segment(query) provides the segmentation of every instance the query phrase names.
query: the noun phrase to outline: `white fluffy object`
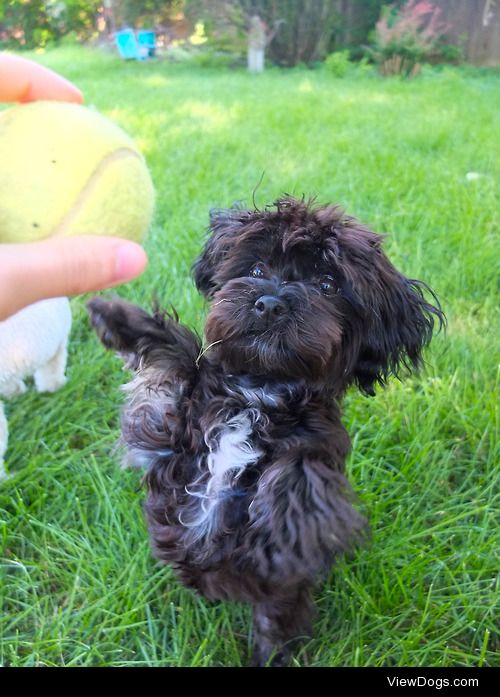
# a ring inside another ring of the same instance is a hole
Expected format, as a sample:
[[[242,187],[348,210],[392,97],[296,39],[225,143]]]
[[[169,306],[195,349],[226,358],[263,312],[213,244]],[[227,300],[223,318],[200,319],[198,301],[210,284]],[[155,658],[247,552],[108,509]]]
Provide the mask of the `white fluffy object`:
[[[0,398],[8,398],[24,393],[27,388],[23,380],[33,376],[36,390],[40,392],[52,392],[63,386],[66,382],[65,373],[67,357],[67,346],[71,325],[71,313],[68,298],[56,298],[37,302],[27,307],[0,323]],[[7,447],[8,429],[2,403],[0,400],[0,478],[5,475],[3,459]]]

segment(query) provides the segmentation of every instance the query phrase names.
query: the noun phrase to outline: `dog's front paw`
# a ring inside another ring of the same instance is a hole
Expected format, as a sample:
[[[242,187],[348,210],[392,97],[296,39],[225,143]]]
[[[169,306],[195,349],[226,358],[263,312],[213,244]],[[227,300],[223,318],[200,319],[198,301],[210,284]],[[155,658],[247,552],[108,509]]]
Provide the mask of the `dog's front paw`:
[[[42,393],[52,393],[62,388],[67,382],[67,378],[63,375],[54,374],[46,368],[37,372],[34,376],[36,391]]]
[[[91,322],[100,340],[106,348],[116,351],[124,361],[125,368],[135,370],[138,365],[138,354],[140,347],[144,342],[145,337],[161,333],[164,326],[161,317],[157,319],[135,305],[117,298],[106,300],[95,296],[87,304]]]
[[[121,342],[116,326],[116,301],[103,300],[102,298],[96,297],[90,300],[87,305],[91,322],[100,340],[106,348],[117,350],[121,348]]]
[[[0,396],[8,398],[19,396],[27,392],[27,387],[22,379],[13,378],[9,380],[4,380],[0,386]]]

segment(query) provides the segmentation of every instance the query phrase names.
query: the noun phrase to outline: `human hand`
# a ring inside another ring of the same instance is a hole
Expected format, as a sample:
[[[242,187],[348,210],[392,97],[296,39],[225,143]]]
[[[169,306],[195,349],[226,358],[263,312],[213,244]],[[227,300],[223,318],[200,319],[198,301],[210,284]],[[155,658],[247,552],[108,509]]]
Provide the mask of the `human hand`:
[[[108,288],[130,280],[142,273],[147,264],[147,257],[141,246],[130,241],[113,237],[91,236],[78,236],[67,238],[50,238],[40,242],[17,244],[0,244],[0,321],[25,306],[44,298],[73,295]],[[57,74],[29,60],[0,52],[0,102],[20,101],[25,102],[48,99],[81,103],[83,99],[81,92],[73,85]]]
[[[141,246],[136,243],[111,237],[80,236],[69,238],[54,238],[26,244],[8,244],[0,245],[0,321],[25,306],[39,300],[52,297],[69,296],[111,287],[127,281],[142,273],[147,263],[146,255]]]
[[[6,53],[0,53],[0,102],[29,102],[39,100],[54,100],[83,103],[83,95],[74,85],[54,72],[30,60]]]

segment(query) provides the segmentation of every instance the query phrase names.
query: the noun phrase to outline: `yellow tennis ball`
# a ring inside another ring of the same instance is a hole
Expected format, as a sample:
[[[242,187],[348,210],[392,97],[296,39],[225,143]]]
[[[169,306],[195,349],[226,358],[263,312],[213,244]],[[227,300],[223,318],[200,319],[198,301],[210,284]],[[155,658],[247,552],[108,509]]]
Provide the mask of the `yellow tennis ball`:
[[[129,136],[115,124],[96,112],[76,104],[48,101],[40,101],[11,108],[0,113],[0,242],[36,241],[53,236],[88,234],[117,236],[140,241],[150,224],[154,205],[154,189],[148,169],[142,156]]]

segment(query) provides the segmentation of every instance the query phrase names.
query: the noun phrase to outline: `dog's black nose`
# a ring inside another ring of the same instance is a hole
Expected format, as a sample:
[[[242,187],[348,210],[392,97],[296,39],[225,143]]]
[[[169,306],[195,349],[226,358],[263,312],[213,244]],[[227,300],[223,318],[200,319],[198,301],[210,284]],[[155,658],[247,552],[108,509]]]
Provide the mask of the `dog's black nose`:
[[[257,300],[254,305],[255,310],[258,316],[264,318],[275,318],[285,313],[286,311],[286,306],[284,302],[275,296],[264,295]]]

